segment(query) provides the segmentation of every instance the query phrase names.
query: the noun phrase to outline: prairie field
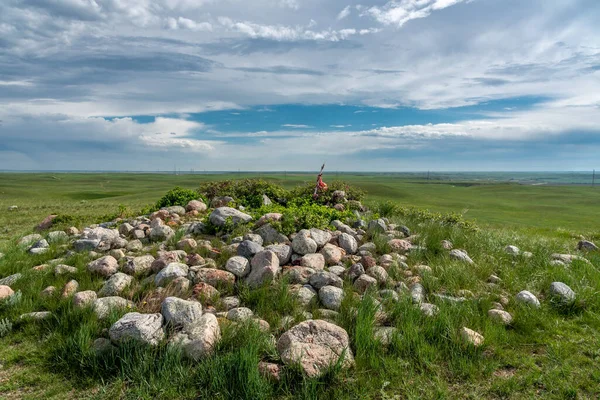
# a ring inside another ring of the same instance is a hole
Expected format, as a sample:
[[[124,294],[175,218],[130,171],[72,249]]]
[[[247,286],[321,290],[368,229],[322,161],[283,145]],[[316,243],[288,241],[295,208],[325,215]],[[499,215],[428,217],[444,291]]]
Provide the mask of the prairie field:
[[[579,239],[596,240],[600,239],[600,188],[577,186],[542,186],[470,181],[441,181],[379,175],[324,175],[328,184],[338,179],[367,192],[362,202],[371,210],[362,214],[365,221],[385,216],[388,223],[409,228],[415,249],[406,254],[406,268],[389,267],[389,281],[358,296],[350,279],[343,275],[343,300],[334,317],[327,317],[317,297],[307,305],[298,304],[285,277],[252,290],[242,282],[218,287],[221,297],[235,296],[269,326],[267,330],[250,323],[221,324],[221,337],[212,355],[193,362],[162,341],[158,346],[120,345],[107,354],[94,353],[92,342],[107,333],[124,312],[112,312],[107,318],[99,319],[91,308],[75,308],[68,296],[41,297],[40,292],[51,285],[61,291],[69,281],[77,280],[78,290],[102,291],[105,278],[89,273],[87,266],[95,258],[94,254],[66,252],[73,239],[53,242],[43,254],[30,254],[16,243],[51,213],[81,230],[90,224],[137,216],[176,186],[195,190],[203,183],[228,179],[261,178],[287,189],[314,183],[314,174],[187,174],[183,175],[116,173],[9,173],[0,175],[0,271],[0,279],[19,272],[24,276],[9,286],[18,293],[0,303],[0,398],[13,399],[272,399],[527,399],[531,398],[592,399],[600,395],[600,252],[576,250]],[[305,320],[306,311],[316,317],[331,318],[347,332],[355,364],[349,370],[336,363],[318,377],[307,377],[298,366],[283,363],[274,341],[292,326]],[[153,286],[141,278],[120,294],[144,313],[160,313],[160,307],[149,305]],[[409,295],[398,287],[419,281],[425,291],[425,300],[437,309],[435,315],[425,316]],[[229,255],[225,247],[232,237],[223,237],[223,242],[201,234],[196,240],[210,239],[218,256],[203,250],[198,253],[222,268]],[[373,258],[390,253],[389,241],[382,233],[366,233],[362,241],[373,243]],[[567,304],[556,301],[549,288],[552,282],[564,282],[577,296]],[[513,320],[504,326],[487,315],[500,301]],[[452,257],[440,243],[448,239],[456,249],[465,249],[473,264]],[[483,345],[467,345],[460,333],[465,326],[484,336]],[[259,361],[282,366],[278,380],[270,379],[258,370]],[[56,260],[75,268],[67,274],[56,274],[52,268],[36,272],[35,265],[54,264]],[[148,250],[155,257],[162,248],[173,249],[186,233],[178,230],[173,238]],[[516,301],[516,294],[527,289],[539,299],[539,308]],[[36,311],[50,311],[51,317],[38,321],[21,320],[20,315]],[[554,253],[577,255],[570,263],[553,263]],[[385,343],[376,338],[379,328],[391,328],[392,333]],[[269,210],[269,206],[246,211],[256,219]],[[513,256],[504,250],[509,245],[517,246],[522,252]],[[235,229],[231,236],[250,232],[250,226]],[[290,214],[302,212],[289,206]],[[335,230],[328,222],[322,228]],[[400,295],[386,297],[393,290]],[[380,322],[381,311],[387,319]]]

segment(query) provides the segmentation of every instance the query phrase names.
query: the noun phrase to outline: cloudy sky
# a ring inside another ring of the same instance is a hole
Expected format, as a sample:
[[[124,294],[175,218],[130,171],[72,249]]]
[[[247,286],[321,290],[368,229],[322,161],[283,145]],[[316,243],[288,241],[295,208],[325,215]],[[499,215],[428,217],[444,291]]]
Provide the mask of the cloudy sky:
[[[600,1],[594,0],[158,0],[1,0],[0,5],[0,169],[97,170],[243,170],[315,170],[325,160],[331,170],[369,171],[466,170],[587,170],[600,167]]]

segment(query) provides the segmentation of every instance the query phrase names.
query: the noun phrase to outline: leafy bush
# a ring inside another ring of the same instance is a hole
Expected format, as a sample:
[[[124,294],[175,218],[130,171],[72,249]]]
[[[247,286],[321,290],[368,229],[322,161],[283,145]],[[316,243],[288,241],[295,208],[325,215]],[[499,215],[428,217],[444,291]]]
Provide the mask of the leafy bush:
[[[199,194],[196,191],[179,187],[175,187],[175,188],[166,193],[156,204],[155,208],[158,209],[165,207],[176,206],[185,206],[192,200],[196,200],[200,198]]]
[[[299,205],[292,204],[282,211],[282,219],[278,222],[271,223],[274,227],[284,234],[288,235],[301,229],[317,228],[322,229],[327,228],[333,220],[346,220],[353,217],[352,211],[341,212],[332,208],[317,204],[312,204],[307,202]]]
[[[314,182],[312,183],[294,188],[288,194],[288,202],[294,204],[300,204],[306,202],[314,203],[324,205],[332,205],[332,195],[335,190],[343,190],[346,194],[346,199],[350,201],[361,201],[365,195],[364,191],[356,187],[342,181],[334,181],[328,184],[328,189],[325,191],[319,191],[319,195],[316,200],[313,197],[315,186]]]
[[[198,192],[207,198],[209,201],[216,197],[230,196],[235,200],[237,204],[252,208],[258,208],[262,206],[262,196],[267,195],[274,203],[285,204],[287,199],[287,193],[285,189],[278,185],[274,184],[262,179],[245,179],[243,180],[228,180],[216,182],[207,182],[200,185]]]

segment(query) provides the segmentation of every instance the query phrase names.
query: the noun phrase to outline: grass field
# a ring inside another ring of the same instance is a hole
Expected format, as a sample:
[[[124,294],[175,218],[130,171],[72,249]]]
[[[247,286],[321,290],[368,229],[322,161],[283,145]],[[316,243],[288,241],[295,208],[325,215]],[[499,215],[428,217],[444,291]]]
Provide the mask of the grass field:
[[[428,209],[439,212],[455,212],[463,214],[466,219],[476,221],[479,225],[549,235],[559,235],[567,233],[592,237],[600,234],[600,188],[577,186],[534,186],[530,185],[433,181],[410,179],[381,175],[345,175],[340,178],[367,191],[369,203],[389,200],[402,205]],[[153,203],[175,185],[193,189],[201,182],[209,180],[232,179],[259,176],[273,181],[287,188],[313,181],[314,175],[274,174],[170,175],[166,174],[19,174],[0,174],[0,241],[31,230],[33,226],[50,213],[75,215],[88,219],[115,212],[121,204],[134,211]],[[13,213],[6,210],[13,204],[20,208]],[[332,175],[325,180],[335,180]]]
[[[587,187],[430,182],[382,176],[343,175],[343,179],[368,191],[367,205],[385,201],[443,212],[460,212],[483,228],[475,232],[412,217],[392,216],[392,222],[404,224],[420,236],[419,241],[427,250],[410,253],[407,263],[415,276],[417,264],[429,264],[432,273],[420,273],[426,292],[457,296],[463,289],[472,292],[473,300],[457,304],[429,297],[441,310],[435,318],[424,317],[405,296],[396,302],[384,301],[383,306],[397,332],[387,348],[373,339],[375,313],[370,294],[360,301],[350,295],[351,282],[344,285],[347,292],[337,323],[348,331],[357,366],[347,371],[333,371],[318,379],[308,379],[292,369],[286,371],[279,382],[268,381],[259,374],[255,365],[261,360],[278,362],[277,353],[267,335],[249,326],[241,330],[225,329],[215,356],[194,364],[162,345],[155,349],[121,348],[107,360],[94,355],[89,346],[120,316],[115,314],[107,321],[99,321],[90,310],[74,310],[69,299],[42,299],[39,292],[50,284],[62,288],[69,279],[77,279],[81,290],[99,290],[104,280],[85,271],[89,256],[81,253],[64,260],[79,271],[71,275],[55,276],[52,271],[37,273],[30,269],[63,254],[59,243],[48,253],[32,257],[12,243],[50,213],[77,216],[83,224],[117,212],[120,204],[134,211],[153,203],[174,186],[194,188],[207,179],[235,178],[239,175],[72,174],[2,174],[0,184],[0,252],[7,253],[0,261],[0,278],[21,271],[26,277],[12,287],[23,294],[19,303],[12,307],[0,303],[0,316],[15,321],[13,331],[0,339],[0,398],[13,399],[65,398],[116,399],[229,399],[452,399],[511,398],[591,399],[600,397],[600,253],[584,254],[592,263],[575,262],[567,268],[550,264],[550,253],[574,253],[578,235],[600,238],[600,190]],[[283,282],[273,288],[267,287],[251,292],[241,285],[223,290],[222,295],[236,295],[271,326],[271,335],[280,336],[283,315],[301,318],[301,310]],[[565,282],[578,294],[576,303],[560,308],[550,302],[548,288],[553,281]],[[502,296],[511,299],[506,308],[515,320],[508,328],[491,322],[486,311]],[[449,258],[440,246],[441,239],[450,239],[457,248],[465,248],[476,263],[471,267]],[[483,348],[468,347],[462,343],[457,331],[465,325],[486,337]],[[50,310],[55,317],[40,324],[16,322],[22,312]],[[526,289],[537,295],[543,305],[537,310],[514,302],[515,293]],[[263,176],[288,187],[314,180],[314,175],[288,175]],[[532,258],[510,257],[502,250],[510,243],[534,254]],[[126,295],[138,303],[144,296],[139,286]],[[497,286],[487,284],[490,273],[503,279]],[[400,281],[407,279],[403,271],[392,271],[393,278]],[[379,253],[386,251],[381,238],[375,237]],[[6,210],[13,205],[19,206],[17,211]],[[313,303],[308,311],[317,312]]]

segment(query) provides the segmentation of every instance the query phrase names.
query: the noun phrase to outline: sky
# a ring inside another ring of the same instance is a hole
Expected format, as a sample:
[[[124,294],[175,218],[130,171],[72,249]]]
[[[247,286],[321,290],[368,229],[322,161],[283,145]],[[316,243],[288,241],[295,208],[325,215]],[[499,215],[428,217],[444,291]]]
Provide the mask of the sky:
[[[600,169],[600,4],[599,0],[151,0],[1,0],[0,5],[0,170],[54,170],[221,171],[318,170],[322,162],[335,171],[550,171]]]

